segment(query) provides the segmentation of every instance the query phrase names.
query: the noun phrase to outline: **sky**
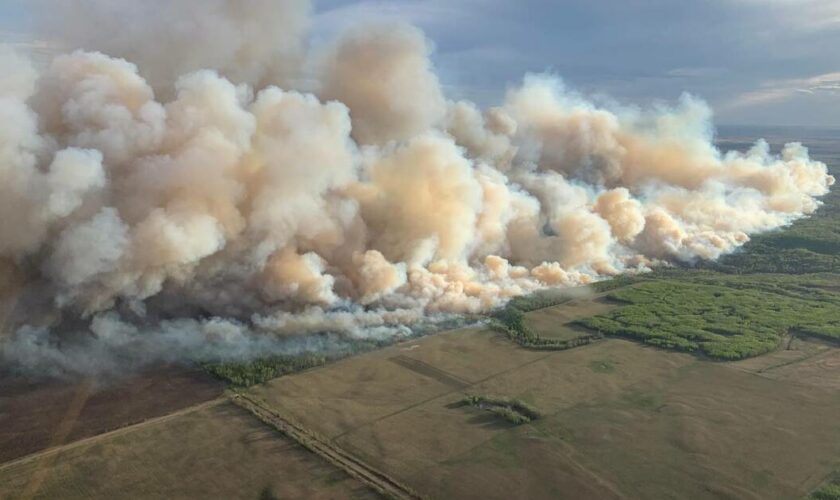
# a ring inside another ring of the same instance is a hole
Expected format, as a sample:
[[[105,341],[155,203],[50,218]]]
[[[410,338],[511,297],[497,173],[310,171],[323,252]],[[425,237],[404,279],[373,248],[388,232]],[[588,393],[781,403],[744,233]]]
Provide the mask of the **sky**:
[[[568,85],[590,96],[607,96],[626,104],[646,105],[658,101],[672,102],[685,92],[701,97],[713,107],[717,124],[840,126],[840,0],[361,0],[315,0],[312,45],[321,45],[348,26],[368,18],[400,19],[421,27],[436,45],[433,59],[449,97],[471,99],[487,106],[499,102],[507,88],[519,83],[527,72],[550,72],[563,78]],[[47,44],[34,35],[26,0],[0,0],[0,42],[13,43],[46,58]]]

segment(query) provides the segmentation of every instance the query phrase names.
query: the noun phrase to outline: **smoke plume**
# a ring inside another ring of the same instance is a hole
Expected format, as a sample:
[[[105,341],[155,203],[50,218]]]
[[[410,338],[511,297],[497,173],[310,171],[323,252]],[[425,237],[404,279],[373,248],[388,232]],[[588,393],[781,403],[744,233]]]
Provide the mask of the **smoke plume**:
[[[72,49],[38,72],[28,60],[4,48],[0,61],[0,264],[25,277],[26,286],[14,293],[24,304],[12,317],[13,334],[0,347],[7,361],[46,371],[99,371],[118,367],[119,355],[144,360],[241,358],[324,343],[305,336],[332,332],[330,339],[403,336],[413,324],[496,308],[512,297],[548,287],[573,286],[666,263],[717,258],[747,242],[750,235],[779,227],[814,211],[835,179],[797,143],[774,155],[762,140],[746,153],[719,151],[713,144],[710,109],[694,96],[648,109],[593,104],[551,75],[529,75],[495,107],[483,110],[472,103],[446,100],[430,59],[431,45],[417,28],[399,25],[361,26],[343,35],[327,50],[307,55],[308,4],[305,0],[187,0],[142,2],[86,0],[58,17],[53,33]]]

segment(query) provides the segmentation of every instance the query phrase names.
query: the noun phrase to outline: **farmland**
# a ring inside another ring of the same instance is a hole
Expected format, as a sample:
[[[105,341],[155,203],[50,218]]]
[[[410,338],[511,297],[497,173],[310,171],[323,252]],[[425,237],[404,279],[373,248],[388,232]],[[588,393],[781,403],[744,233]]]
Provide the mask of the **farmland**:
[[[10,376],[0,377],[0,461],[15,459],[66,442],[71,442],[170,413],[222,396],[223,386],[201,371],[169,367],[156,367],[144,373],[101,387],[90,381],[34,383]]]
[[[442,334],[336,363],[320,369],[286,377],[252,388],[249,393],[268,407],[414,488],[439,499],[462,496],[552,498],[668,497],[703,498],[722,496],[750,498],[788,498],[806,494],[834,470],[840,457],[840,423],[831,415],[840,410],[840,394],[819,379],[840,383],[840,374],[823,361],[837,350],[803,341],[801,348],[791,353],[796,359],[779,367],[781,375],[749,365],[712,363],[688,354],[668,352],[615,338],[570,350],[549,352],[522,349],[489,330],[471,329]],[[519,399],[541,410],[541,419],[515,426],[480,412],[464,412],[460,403],[466,394],[490,394]],[[743,460],[742,449],[750,450],[750,460]],[[805,372],[789,370],[799,365]],[[821,350],[816,357],[809,349]]]
[[[739,252],[714,263],[693,262],[571,290],[550,290],[515,299],[477,324],[392,344],[369,342],[347,352],[269,357],[242,363],[214,363],[199,367],[159,366],[112,381],[36,382],[0,372],[0,498],[118,498],[128,491],[141,498],[375,498],[383,494],[401,498],[739,498],[751,499],[837,498],[840,468],[840,276],[835,262],[840,248],[840,195],[834,192],[815,215],[782,230],[757,236]],[[15,297],[15,284],[0,284],[0,325]],[[833,162],[831,150],[822,157]]]
[[[134,498],[246,498],[376,498],[364,486],[252,417],[245,411],[222,400],[169,416],[57,449],[52,452],[0,466],[0,498],[14,498],[18,494],[25,498],[121,498],[128,490]]]

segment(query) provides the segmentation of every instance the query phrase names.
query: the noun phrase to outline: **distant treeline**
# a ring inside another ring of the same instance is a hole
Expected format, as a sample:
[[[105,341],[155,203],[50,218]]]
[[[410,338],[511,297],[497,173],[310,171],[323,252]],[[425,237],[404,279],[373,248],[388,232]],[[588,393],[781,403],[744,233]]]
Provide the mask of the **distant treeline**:
[[[307,354],[295,356],[277,355],[248,361],[236,362],[209,363],[204,365],[205,369],[214,376],[235,386],[246,387],[262,383],[280,376],[301,371],[325,364],[330,358],[322,355]]]
[[[819,273],[840,273],[840,189],[836,189],[821,199],[822,205],[812,216],[798,221],[786,228],[765,234],[757,235],[740,250],[715,262],[698,262],[700,267],[726,273],[775,273],[796,274]]]
[[[236,387],[247,387],[265,382],[274,378],[298,372],[323,365],[351,355],[366,352],[384,347],[393,343],[392,339],[378,340],[358,340],[348,343],[341,348],[327,352],[306,352],[297,354],[279,355],[271,355],[250,360],[204,363],[203,368],[214,376]]]

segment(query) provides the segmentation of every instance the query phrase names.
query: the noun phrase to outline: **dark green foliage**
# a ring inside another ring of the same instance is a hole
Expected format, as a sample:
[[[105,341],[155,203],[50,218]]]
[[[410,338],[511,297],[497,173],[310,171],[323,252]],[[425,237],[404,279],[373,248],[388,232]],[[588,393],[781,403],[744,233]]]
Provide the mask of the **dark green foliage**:
[[[258,499],[261,500],[280,500],[274,493],[270,486],[266,486],[260,493]]]
[[[531,421],[529,418],[507,407],[497,406],[493,406],[486,409],[490,412],[515,425],[520,425]]]
[[[513,298],[510,302],[510,305],[523,312],[528,312],[560,304],[568,301],[572,298],[569,290],[559,289],[549,289]]]
[[[439,322],[417,325],[409,337],[393,337],[382,339],[364,339],[344,340],[336,344],[335,348],[323,353],[310,352],[293,355],[272,355],[248,361],[211,362],[202,364],[204,369],[216,377],[238,387],[247,387],[268,381],[274,378],[319,366],[349,356],[383,348],[392,344],[396,341],[422,336],[444,329],[453,329],[475,321],[474,317],[464,317]]]
[[[229,362],[208,364],[204,366],[207,371],[216,377],[225,381],[235,386],[246,387],[265,382],[271,379],[284,375],[301,371],[325,364],[330,359],[322,355],[306,354],[305,355],[293,356],[276,355],[251,361],[239,362]]]
[[[572,339],[551,339],[538,336],[525,325],[524,318],[525,313],[517,306],[517,302],[511,301],[507,306],[499,310],[495,314],[493,326],[507,335],[509,339],[526,348],[537,350],[565,350],[591,343],[602,338],[600,334],[583,335]]]
[[[494,396],[466,395],[461,401],[462,404],[479,408],[490,412],[513,424],[517,425],[530,422],[537,419],[541,416],[537,409],[521,400],[510,398]]]
[[[835,474],[830,480],[822,485],[816,490],[810,494],[808,498],[812,500],[840,500],[840,475]]]
[[[620,275],[608,280],[597,282],[589,286],[597,293],[600,293],[631,285],[646,278],[644,274],[639,275]]]
[[[701,353],[720,360],[735,360],[762,354],[777,348],[785,334],[791,331],[801,335],[809,335],[831,340],[840,340],[840,294],[820,288],[824,277],[764,276],[757,275],[747,279],[702,273],[685,273],[678,279],[674,277],[649,280],[636,286],[612,292],[609,297],[627,304],[609,313],[582,320],[578,323],[602,334],[634,338],[655,346]]]

